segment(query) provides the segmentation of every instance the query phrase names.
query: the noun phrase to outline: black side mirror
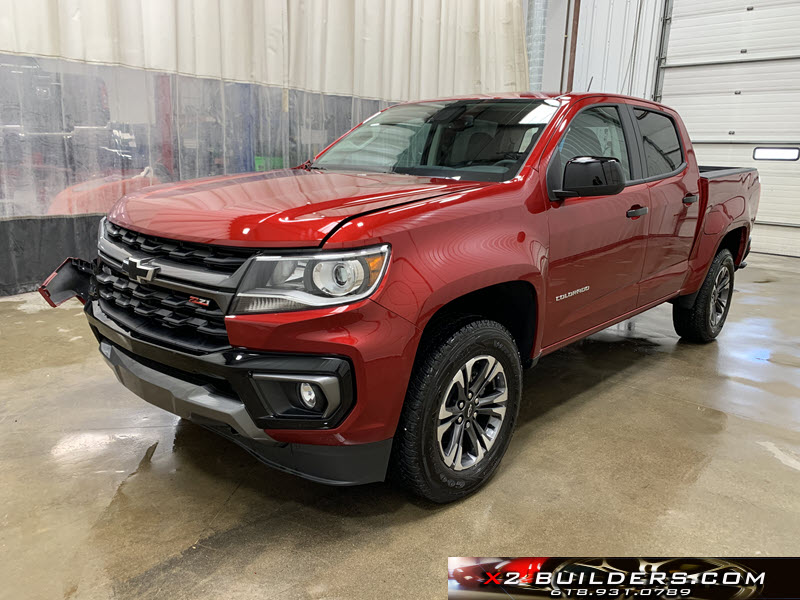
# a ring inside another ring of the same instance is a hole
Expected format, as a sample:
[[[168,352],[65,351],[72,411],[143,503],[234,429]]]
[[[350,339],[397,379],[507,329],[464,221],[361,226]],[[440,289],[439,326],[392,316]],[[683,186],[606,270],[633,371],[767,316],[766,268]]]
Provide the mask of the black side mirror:
[[[598,157],[577,157],[568,161],[564,169],[562,189],[553,191],[553,195],[560,199],[583,196],[599,196],[614,195],[619,193],[625,188],[625,177],[619,162],[616,158]]]

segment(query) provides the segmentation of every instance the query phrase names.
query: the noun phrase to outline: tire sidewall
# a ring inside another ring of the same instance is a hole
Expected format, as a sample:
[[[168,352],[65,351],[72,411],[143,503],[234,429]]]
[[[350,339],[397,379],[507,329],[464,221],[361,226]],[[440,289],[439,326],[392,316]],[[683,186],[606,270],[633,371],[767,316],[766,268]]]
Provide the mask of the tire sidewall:
[[[443,368],[438,369],[435,376],[426,384],[420,438],[422,446],[420,455],[424,472],[434,494],[438,496],[466,495],[483,485],[493,475],[509,444],[518,415],[521,392],[521,366],[517,349],[510,336],[503,336],[500,329],[485,327],[478,332],[465,335],[463,330],[455,335],[461,337],[445,358]],[[457,371],[470,359],[480,355],[489,355],[500,361],[505,371],[508,394],[505,417],[497,438],[491,449],[479,463],[462,471],[457,472],[445,465],[441,457],[436,434],[440,404],[445,393]]]

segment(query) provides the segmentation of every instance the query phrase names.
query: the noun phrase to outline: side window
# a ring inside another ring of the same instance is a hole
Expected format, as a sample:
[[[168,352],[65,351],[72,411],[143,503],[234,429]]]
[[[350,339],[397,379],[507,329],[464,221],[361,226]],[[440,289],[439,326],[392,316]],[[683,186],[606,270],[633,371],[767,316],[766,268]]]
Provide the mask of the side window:
[[[626,179],[630,181],[631,175],[628,148],[626,143],[618,109],[612,106],[600,106],[582,111],[573,119],[565,135],[559,144],[557,154],[560,159],[560,169],[561,173],[558,177],[559,182],[563,174],[563,169],[567,162],[573,158],[585,156],[616,158],[620,163]]]
[[[641,133],[646,163],[647,177],[654,177],[675,171],[683,162],[682,152],[678,134],[673,120],[665,115],[658,113],[641,109],[633,109]]]

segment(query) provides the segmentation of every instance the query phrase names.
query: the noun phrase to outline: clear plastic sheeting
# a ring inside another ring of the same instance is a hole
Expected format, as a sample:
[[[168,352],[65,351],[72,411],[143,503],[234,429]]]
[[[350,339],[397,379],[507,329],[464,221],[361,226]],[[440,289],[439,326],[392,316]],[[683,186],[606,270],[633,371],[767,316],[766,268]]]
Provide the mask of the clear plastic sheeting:
[[[149,185],[222,174],[266,170],[296,165],[320,151],[325,145],[368,116],[387,106],[389,102],[176,75],[115,66],[103,66],[53,59],[0,55],[0,218],[51,215],[72,215],[105,212],[123,195]]]
[[[300,164],[350,128],[390,104],[386,101],[310,92],[249,83],[230,82],[116,66],[97,65],[54,59],[0,55],[0,282],[0,295],[34,289],[65,255],[91,256],[96,238],[96,222],[120,197],[150,185],[223,174],[267,170]]]

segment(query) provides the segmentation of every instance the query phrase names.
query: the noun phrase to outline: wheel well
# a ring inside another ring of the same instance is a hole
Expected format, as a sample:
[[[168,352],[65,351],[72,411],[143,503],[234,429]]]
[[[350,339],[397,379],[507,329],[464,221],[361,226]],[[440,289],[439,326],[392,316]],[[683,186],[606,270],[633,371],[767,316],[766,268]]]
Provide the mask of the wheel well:
[[[464,316],[474,316],[497,321],[510,331],[518,347],[523,364],[530,358],[535,338],[536,324],[536,294],[533,285],[524,281],[514,281],[498,284],[480,289],[455,299],[440,308],[426,324],[423,336],[444,324]]]
[[[728,249],[733,256],[734,264],[737,268],[744,259],[747,241],[747,231],[746,227],[742,226],[728,232],[719,243],[715,257],[722,249]],[[674,298],[670,302],[684,308],[690,308],[694,303],[699,291],[698,287],[698,291]],[[709,262],[706,275],[711,266],[713,259]]]
[[[740,227],[729,232],[724,236],[718,248],[717,253],[723,249],[728,249],[731,253],[734,260],[734,264],[738,266],[743,259],[744,250],[747,240],[747,231],[745,227]]]

